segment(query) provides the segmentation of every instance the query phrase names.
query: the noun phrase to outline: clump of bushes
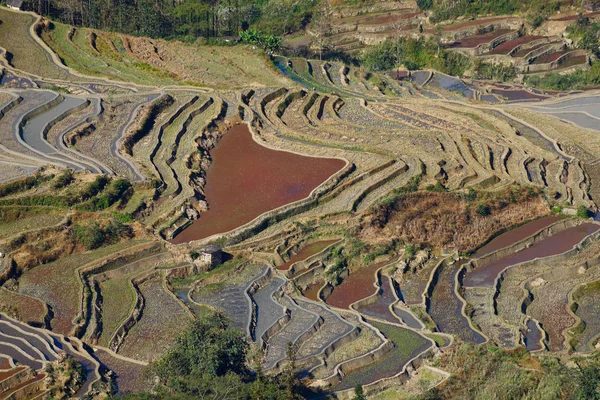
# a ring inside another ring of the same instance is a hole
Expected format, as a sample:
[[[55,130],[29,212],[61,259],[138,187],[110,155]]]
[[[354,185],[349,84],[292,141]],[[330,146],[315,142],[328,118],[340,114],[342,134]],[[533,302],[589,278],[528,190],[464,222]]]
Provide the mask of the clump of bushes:
[[[77,243],[81,245],[87,250],[93,250],[108,245],[116,243],[124,239],[128,239],[133,237],[133,231],[131,227],[117,220],[113,220],[104,226],[101,226],[97,221],[87,224],[75,224],[73,227],[73,235]]]
[[[55,181],[52,186],[55,190],[61,189],[71,184],[74,180],[74,175],[72,170],[68,169],[61,174],[61,175],[57,176]]]
[[[5,184],[0,187],[0,197],[4,197],[13,194],[29,190],[42,184],[54,178],[54,175],[43,175],[39,173],[32,176]]]

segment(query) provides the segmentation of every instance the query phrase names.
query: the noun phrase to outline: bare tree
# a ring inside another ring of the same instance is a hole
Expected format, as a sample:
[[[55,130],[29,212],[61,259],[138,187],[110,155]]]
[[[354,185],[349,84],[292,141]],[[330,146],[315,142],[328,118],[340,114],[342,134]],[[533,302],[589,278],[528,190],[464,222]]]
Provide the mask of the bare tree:
[[[329,44],[330,38],[332,31],[331,18],[332,20],[332,11],[327,1],[324,1],[319,8],[313,17],[310,31],[314,38],[313,42],[319,50],[319,57],[321,61],[324,48],[325,50]]]

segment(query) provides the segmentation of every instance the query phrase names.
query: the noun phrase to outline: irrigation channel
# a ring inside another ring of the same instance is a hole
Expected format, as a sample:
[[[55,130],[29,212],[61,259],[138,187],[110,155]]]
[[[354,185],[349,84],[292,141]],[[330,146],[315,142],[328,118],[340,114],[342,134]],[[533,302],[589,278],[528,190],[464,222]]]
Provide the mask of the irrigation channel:
[[[246,124],[238,124],[227,131],[211,153],[212,163],[208,169],[206,179],[205,195],[210,209],[205,212],[186,229],[174,238],[172,242],[178,244],[206,238],[213,235],[230,231],[251,221],[263,213],[302,199],[308,197],[313,190],[346,165],[343,160],[310,157],[284,151],[273,150],[256,143]]]

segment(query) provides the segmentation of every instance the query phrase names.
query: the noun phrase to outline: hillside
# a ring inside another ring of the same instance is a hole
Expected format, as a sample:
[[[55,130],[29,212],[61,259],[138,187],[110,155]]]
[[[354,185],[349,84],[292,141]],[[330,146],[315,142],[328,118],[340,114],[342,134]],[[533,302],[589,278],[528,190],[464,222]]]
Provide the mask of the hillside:
[[[538,9],[533,2],[452,2],[420,2],[346,1],[312,4],[238,1],[224,17],[223,2],[155,6],[141,2],[129,6],[141,12],[122,25],[98,2],[98,15],[60,3],[45,16],[0,7],[0,385],[10,398],[86,397],[165,398],[173,396],[239,398],[355,398],[498,398],[590,398],[597,395],[599,326],[594,310],[598,285],[600,224],[593,219],[600,204],[599,92],[589,88],[599,70],[594,51],[595,10],[577,17],[579,6],[565,2],[546,11],[540,24],[532,24],[528,14]],[[230,33],[245,21],[247,25],[239,41]],[[176,36],[168,30],[183,19],[188,22]],[[267,19],[283,9],[289,18]]]

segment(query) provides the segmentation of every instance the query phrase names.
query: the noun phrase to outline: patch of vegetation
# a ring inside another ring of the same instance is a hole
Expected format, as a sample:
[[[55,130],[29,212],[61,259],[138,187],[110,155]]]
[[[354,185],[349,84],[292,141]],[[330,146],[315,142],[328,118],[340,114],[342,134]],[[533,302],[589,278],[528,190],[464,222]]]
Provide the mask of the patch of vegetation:
[[[479,79],[493,80],[505,82],[513,79],[517,76],[517,72],[516,68],[512,65],[497,64],[487,63],[482,61],[477,57],[474,62],[474,70],[477,75]]]
[[[512,351],[503,350],[493,346],[477,346],[470,344],[460,344],[445,352],[438,366],[448,370],[452,375],[446,383],[438,388],[432,389],[417,398],[422,400],[429,399],[452,399],[456,398],[467,399],[497,398],[500,392],[503,399],[600,399],[600,365],[596,356],[590,359],[579,359],[573,367],[562,364],[558,359],[551,357],[532,357],[523,347]]]
[[[131,400],[136,399],[178,399],[211,398],[217,399],[232,398],[243,400],[255,400],[301,399],[299,383],[291,371],[294,365],[294,353],[287,351],[292,365],[278,376],[265,376],[260,369],[252,376],[247,363],[250,346],[243,331],[231,327],[229,321],[222,314],[212,314],[195,319],[186,331],[177,340],[175,345],[158,361],[149,366],[149,375],[156,377],[156,384],[152,393],[129,394],[118,398]]]
[[[115,219],[104,226],[102,226],[96,221],[86,224],[75,224],[73,227],[73,232],[76,242],[84,246],[88,251],[119,242],[124,239],[133,237],[133,231],[131,227]]]
[[[39,173],[32,176],[5,184],[0,187],[0,197],[5,197],[14,194],[26,191],[39,186],[44,183],[53,179],[55,175],[44,175]]]
[[[439,41],[434,38],[427,39],[420,37],[419,39],[405,38],[401,38],[397,40],[387,40],[377,45],[371,46],[362,53],[361,58],[361,62],[369,71],[385,71],[390,70],[398,66],[403,65],[410,70],[416,70],[430,68],[455,76],[462,76],[471,66],[471,60],[466,56],[456,52],[449,52],[443,49]]]

